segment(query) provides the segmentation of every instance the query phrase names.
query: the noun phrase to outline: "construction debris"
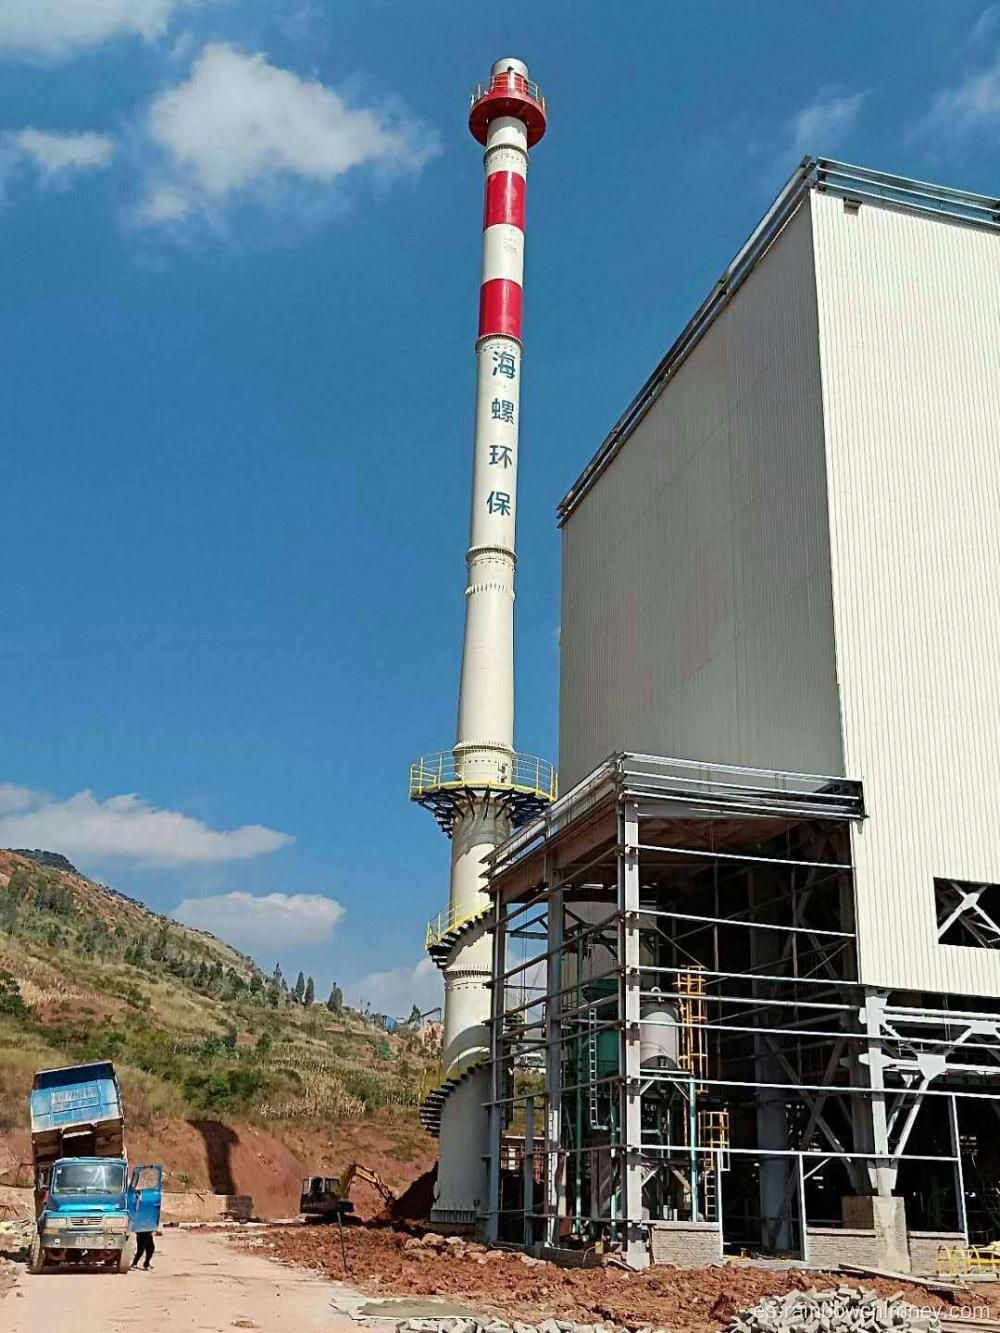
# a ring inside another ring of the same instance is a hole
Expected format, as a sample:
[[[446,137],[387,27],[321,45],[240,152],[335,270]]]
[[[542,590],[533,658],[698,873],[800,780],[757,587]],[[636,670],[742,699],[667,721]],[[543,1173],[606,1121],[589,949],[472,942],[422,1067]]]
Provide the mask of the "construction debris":
[[[570,1321],[544,1320],[536,1325],[518,1321],[510,1324],[497,1320],[482,1320],[458,1317],[447,1317],[442,1319],[416,1318],[398,1322],[396,1326],[400,1333],[619,1333],[615,1325],[576,1324]],[[620,1333],[671,1333],[667,1328],[656,1329],[647,1325],[634,1329],[621,1329]],[[381,1320],[361,1318],[357,1322],[364,1324],[376,1324]]]
[[[23,1258],[29,1250],[35,1230],[35,1222],[29,1218],[9,1218],[0,1220],[0,1256],[15,1259]]]
[[[783,1298],[765,1297],[749,1310],[733,1315],[726,1333],[861,1333],[902,1333],[940,1333],[941,1325],[937,1311],[928,1306],[917,1306],[903,1300],[901,1290],[887,1297],[874,1290],[859,1288],[844,1284],[828,1290],[790,1291]]]
[[[466,1333],[522,1333],[522,1329],[543,1333],[615,1330],[639,1333],[667,1328],[702,1333],[719,1333],[741,1312],[772,1298],[778,1307],[787,1294],[795,1301],[823,1282],[835,1290],[838,1277],[790,1268],[777,1269],[728,1264],[688,1270],[660,1264],[637,1273],[607,1265],[607,1256],[592,1267],[567,1268],[508,1249],[490,1249],[470,1239],[429,1232],[419,1236],[387,1226],[344,1228],[349,1270],[345,1270],[337,1238],[328,1227],[261,1227],[251,1235],[236,1233],[235,1240],[291,1264],[316,1270],[339,1282],[347,1281],[357,1296],[349,1313],[360,1320],[371,1317],[360,1308],[366,1302],[392,1304],[390,1297],[422,1302],[422,1309],[395,1310],[394,1321],[400,1325],[413,1318],[444,1321],[476,1311],[475,1326]],[[917,1307],[938,1308],[943,1302],[919,1283],[878,1279],[865,1283],[863,1290],[888,1305],[906,1299]],[[885,1333],[883,1324],[865,1325],[859,1313],[848,1322],[816,1326],[814,1333]],[[789,1328],[776,1322],[773,1330],[749,1322],[752,1333],[789,1333]],[[913,1326],[920,1333],[937,1333],[937,1325],[908,1325],[892,1322],[894,1332]],[[434,1302],[454,1304],[437,1312]],[[405,1333],[433,1333],[412,1328]]]
[[[897,1280],[910,1281],[913,1276],[893,1270],[842,1263],[839,1267],[839,1271],[869,1277],[881,1277]],[[923,1275],[919,1280],[928,1289],[954,1299],[955,1282],[946,1282]]]

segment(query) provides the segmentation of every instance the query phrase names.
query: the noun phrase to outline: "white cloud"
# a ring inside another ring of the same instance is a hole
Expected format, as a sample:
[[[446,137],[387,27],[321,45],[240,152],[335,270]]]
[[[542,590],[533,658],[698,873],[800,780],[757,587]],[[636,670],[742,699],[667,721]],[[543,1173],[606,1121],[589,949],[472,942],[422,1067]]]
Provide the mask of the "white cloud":
[[[46,58],[62,58],[79,49],[98,44],[118,35],[129,35],[151,40],[166,32],[172,12],[189,0],[0,0],[0,52]]]
[[[969,134],[981,130],[994,130],[1000,132],[1000,55],[991,66],[977,73],[971,73],[950,88],[943,89],[935,97],[928,112],[918,126],[918,131],[941,139],[956,134]]]
[[[290,835],[257,825],[247,825],[228,831],[211,830],[204,822],[178,812],[157,808],[135,794],[112,796],[100,802],[88,789],[63,800],[7,784],[0,788],[0,846],[38,847],[62,853],[77,863],[120,858],[151,866],[172,866],[200,863],[221,863],[269,853],[293,841]]]
[[[31,790],[8,783],[0,783],[0,815],[29,808],[35,802],[35,795]]]
[[[344,913],[344,907],[334,899],[318,894],[294,894],[274,893],[256,896],[242,891],[182,901],[170,915],[183,924],[208,931],[246,952],[271,957],[283,949],[327,944]]]
[[[374,1011],[397,1017],[407,1017],[415,1002],[423,1012],[443,1004],[443,983],[441,973],[429,957],[424,957],[412,968],[404,967],[388,970],[370,972],[348,988],[348,1002],[357,1006],[368,1003]]]
[[[866,96],[865,92],[840,95],[828,91],[793,115],[788,124],[791,140],[791,152],[799,158],[806,154],[825,155],[838,146],[854,125]]]
[[[247,54],[228,44],[207,44],[195,61],[188,81],[159,94],[150,105],[147,132],[160,158],[151,173],[139,212],[140,221],[171,224],[198,212],[217,217],[226,204],[239,197],[274,200],[283,182],[328,189],[338,178],[357,167],[368,166],[383,172],[416,172],[438,148],[432,130],[387,111],[352,107],[332,88],[271,64],[264,54]]]
[[[981,13],[969,33],[964,45],[968,51],[977,52],[982,45],[993,40],[1000,27],[1000,3],[992,3]]]
[[[920,118],[912,129],[910,138],[935,140],[946,146],[954,136],[968,136],[980,132],[1000,136],[1000,47],[996,44],[1000,27],[1000,3],[992,3],[985,8],[974,23],[960,49],[963,68],[961,76],[951,85],[940,89],[934,97],[925,115]]]
[[[43,179],[48,180],[73,170],[99,169],[107,166],[115,150],[114,140],[108,136],[92,132],[78,132],[60,133],[40,130],[32,126],[15,131],[4,132],[1,141],[8,157],[30,161],[39,171]]]

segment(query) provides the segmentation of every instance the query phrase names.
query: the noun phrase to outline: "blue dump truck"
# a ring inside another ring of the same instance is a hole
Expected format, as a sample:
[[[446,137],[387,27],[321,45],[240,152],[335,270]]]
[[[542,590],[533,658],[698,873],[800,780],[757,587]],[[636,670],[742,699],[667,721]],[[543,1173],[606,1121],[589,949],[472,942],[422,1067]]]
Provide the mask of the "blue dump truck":
[[[41,1273],[48,1267],[75,1265],[100,1266],[110,1271],[127,1272],[134,1252],[133,1233],[158,1229],[162,1194],[162,1167],[139,1165],[130,1171],[125,1148],[122,1097],[114,1067],[109,1061],[37,1072],[29,1098],[37,1227],[30,1251],[29,1272]]]

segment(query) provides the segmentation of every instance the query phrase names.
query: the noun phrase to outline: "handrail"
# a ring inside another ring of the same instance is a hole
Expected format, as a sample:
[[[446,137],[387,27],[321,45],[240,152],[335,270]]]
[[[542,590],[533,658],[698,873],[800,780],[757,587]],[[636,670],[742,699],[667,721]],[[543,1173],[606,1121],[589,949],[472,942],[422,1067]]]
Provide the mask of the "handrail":
[[[467,787],[511,790],[532,795],[546,802],[554,801],[558,794],[557,772],[551,762],[540,757],[512,752],[497,762],[497,774],[485,780],[481,773],[466,774],[466,763],[472,763],[449,749],[423,756],[410,766],[409,797],[415,800],[442,790],[453,790]]]
[[[489,901],[479,902],[466,901],[452,904],[445,910],[438,912],[427,924],[425,939],[425,949],[438,944],[446,934],[459,928],[485,914],[490,909]]]
[[[484,1063],[487,1057],[485,1052],[479,1052],[466,1060],[460,1062],[446,1071],[442,1065],[438,1065],[426,1071],[421,1080],[419,1087],[419,1101],[422,1105],[429,1095],[443,1086],[452,1079],[460,1079],[480,1064]]]
[[[472,105],[492,92],[512,91],[528,96],[545,111],[546,103],[538,85],[513,70],[507,70],[492,76],[488,84],[477,83],[470,100]]]

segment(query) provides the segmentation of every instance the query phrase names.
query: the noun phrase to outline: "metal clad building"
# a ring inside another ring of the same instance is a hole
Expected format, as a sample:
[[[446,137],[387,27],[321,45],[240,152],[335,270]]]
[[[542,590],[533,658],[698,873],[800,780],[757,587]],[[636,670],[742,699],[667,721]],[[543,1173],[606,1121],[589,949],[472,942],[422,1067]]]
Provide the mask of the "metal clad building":
[[[690,352],[604,473],[580,501],[564,525],[560,773],[566,790],[614,751],[629,750],[702,760],[830,774],[844,772],[835,676],[821,384],[811,214],[805,203]]]
[[[999,935],[940,944],[938,928],[965,885],[1000,884],[1000,211],[997,201],[810,159],[792,181],[561,505],[564,532],[560,768],[566,790],[614,752],[629,751],[753,767],[848,776],[863,782],[868,818],[852,830],[860,977],[868,986],[986,996],[1000,994]],[[935,879],[959,884],[942,899]]]
[[[847,213],[841,199],[811,193],[837,654],[846,771],[863,781],[869,819],[854,834],[861,975],[876,984],[993,996],[1000,994],[1000,951],[937,942],[934,878],[1000,883],[1000,285],[1000,234],[957,222],[866,205]]]

